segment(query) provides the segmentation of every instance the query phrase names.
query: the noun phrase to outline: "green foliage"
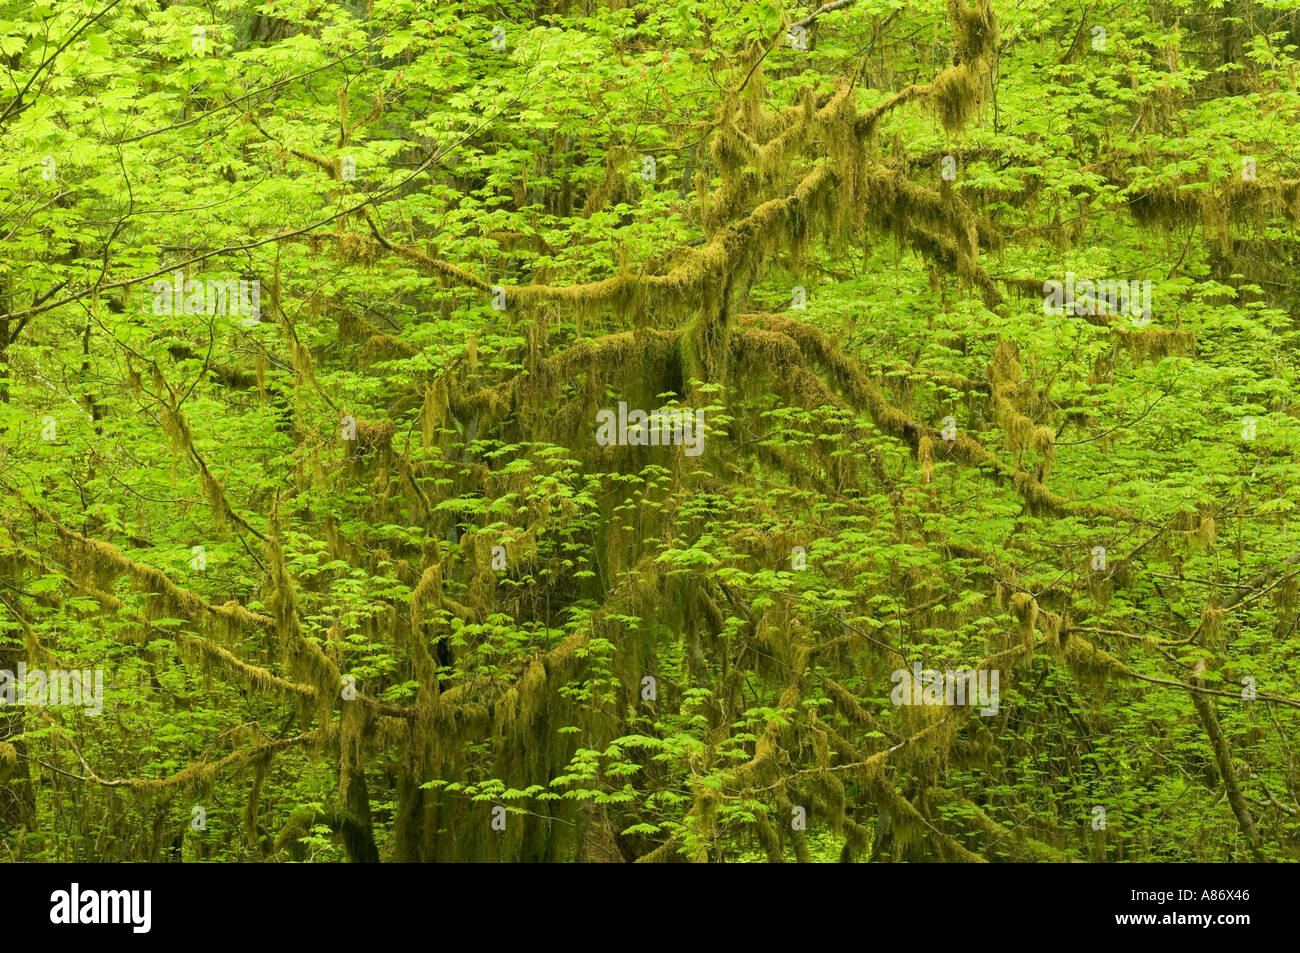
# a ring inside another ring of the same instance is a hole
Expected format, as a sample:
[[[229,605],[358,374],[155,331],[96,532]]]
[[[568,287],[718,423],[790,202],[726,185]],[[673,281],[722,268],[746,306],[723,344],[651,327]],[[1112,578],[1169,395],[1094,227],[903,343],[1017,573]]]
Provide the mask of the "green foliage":
[[[0,707],[0,837],[10,858],[32,860],[1168,861],[1300,858],[1298,551],[1288,525],[1296,501],[1300,104],[1295,3],[1129,4],[1086,14],[1042,0],[858,0],[832,10],[767,2],[493,4],[428,0],[0,3],[0,670],[103,671],[102,714],[58,704]],[[896,675],[912,668],[999,673],[998,710],[895,703]],[[595,413],[620,406],[699,413],[702,446],[598,441]],[[1045,307],[1050,281],[1151,282],[1150,314]],[[210,283],[258,288],[258,311],[214,305]],[[181,272],[181,306],[161,307]]]

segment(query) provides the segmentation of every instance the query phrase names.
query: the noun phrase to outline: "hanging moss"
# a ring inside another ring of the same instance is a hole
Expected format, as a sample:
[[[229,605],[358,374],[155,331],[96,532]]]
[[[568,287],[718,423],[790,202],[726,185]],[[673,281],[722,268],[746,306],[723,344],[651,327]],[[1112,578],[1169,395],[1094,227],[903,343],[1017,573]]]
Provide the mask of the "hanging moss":
[[[1010,599],[1009,606],[1011,614],[1015,617],[1018,623],[1024,645],[1031,650],[1036,640],[1036,630],[1039,614],[1039,606],[1032,596],[1025,592],[1015,592]]]
[[[953,132],[964,126],[971,116],[984,106],[991,94],[991,71],[998,35],[997,22],[987,0],[979,0],[971,7],[962,0],[947,0],[947,9],[950,23],[954,31],[953,64],[938,75],[932,85],[931,96],[940,120],[946,130]]]
[[[1076,633],[1066,630],[1057,644],[1057,651],[1075,675],[1085,680],[1104,684],[1116,678],[1131,678],[1135,675],[1130,668]]]
[[[5,783],[18,767],[18,757],[16,749],[11,743],[0,741],[0,784]]]

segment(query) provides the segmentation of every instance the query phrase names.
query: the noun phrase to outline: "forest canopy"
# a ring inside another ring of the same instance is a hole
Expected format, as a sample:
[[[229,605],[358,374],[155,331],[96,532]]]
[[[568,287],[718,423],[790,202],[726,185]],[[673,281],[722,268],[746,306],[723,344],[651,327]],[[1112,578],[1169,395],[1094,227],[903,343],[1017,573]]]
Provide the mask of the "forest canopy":
[[[1046,0],[747,0],[478,2],[474,0],[0,0],[0,857],[13,861],[1005,862],[1300,861],[1300,540],[1288,528],[1300,491],[1300,242],[1300,0],[1063,4]]]

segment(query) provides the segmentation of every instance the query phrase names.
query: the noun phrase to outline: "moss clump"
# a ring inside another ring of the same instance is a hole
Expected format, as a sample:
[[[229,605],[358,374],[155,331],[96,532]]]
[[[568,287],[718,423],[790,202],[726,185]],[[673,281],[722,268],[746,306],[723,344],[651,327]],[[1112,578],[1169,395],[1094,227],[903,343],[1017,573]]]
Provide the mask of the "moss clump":
[[[1035,634],[1039,613],[1039,606],[1032,596],[1025,592],[1016,592],[1010,597],[1009,608],[1011,613],[1018,623],[1023,645],[1031,649],[1036,638]]]
[[[1054,640],[1057,652],[1064,660],[1075,676],[1086,681],[1104,683],[1116,678],[1132,678],[1136,675],[1130,668],[1111,655],[1075,633],[1064,629],[1063,636],[1058,640]]]
[[[1226,610],[1212,606],[1206,606],[1202,612],[1199,629],[1202,644],[1210,648],[1221,648],[1223,644],[1223,633]]]
[[[949,19],[954,31],[953,64],[936,77],[931,88],[931,97],[943,127],[950,132],[960,129],[987,101],[991,92],[991,66],[998,34],[997,22],[987,0],[979,0],[971,7],[962,0],[948,0],[947,6]]]

